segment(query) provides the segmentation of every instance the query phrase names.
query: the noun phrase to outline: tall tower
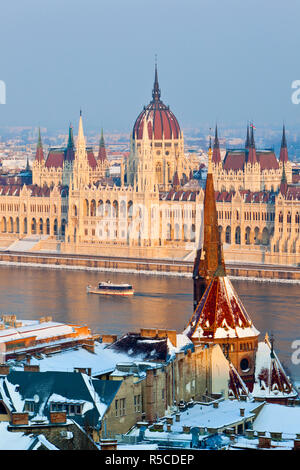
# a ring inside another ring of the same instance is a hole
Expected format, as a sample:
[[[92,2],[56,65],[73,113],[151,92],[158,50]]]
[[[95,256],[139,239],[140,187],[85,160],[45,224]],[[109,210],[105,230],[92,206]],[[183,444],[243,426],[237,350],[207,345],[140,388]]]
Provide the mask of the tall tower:
[[[219,344],[223,350],[224,354],[233,365],[248,387],[252,391],[255,379],[255,357],[257,349],[259,333],[234,289],[226,273],[222,247],[218,228],[216,207],[212,173],[212,153],[210,144],[208,155],[208,172],[205,192],[204,207],[204,232],[203,247],[198,249],[196,256],[193,275],[194,293],[194,312],[184,332],[195,344]]]
[[[101,130],[101,134],[99,146],[98,158],[98,162],[103,163],[107,160],[106,149],[105,150],[105,145],[103,133],[103,127]]]
[[[72,176],[74,189],[79,189],[83,185],[87,185],[89,182],[89,163],[86,148],[86,143],[83,128],[82,117],[82,113],[80,110],[80,116],[79,120],[78,133],[76,147],[75,158],[73,168],[73,172]]]
[[[37,185],[41,186],[42,178],[42,173],[45,167],[45,162],[43,148],[40,129],[39,127],[38,134],[38,139],[35,157],[32,168],[32,180],[33,184],[37,184]]]
[[[205,193],[203,215],[203,247],[198,247],[194,264],[193,276],[194,298],[194,309],[196,308],[200,300],[219,265],[223,266],[225,271],[225,266],[222,247],[218,225],[213,179],[212,168],[212,154],[211,143],[210,145],[208,155],[208,170]]]
[[[283,129],[282,136],[280,154],[279,161],[285,164],[288,162],[288,157],[287,144],[285,130],[285,125],[283,125]]]
[[[212,162],[216,165],[217,165],[221,162],[220,147],[219,143],[217,126],[216,124],[215,131],[215,135],[213,151],[212,158]]]
[[[256,150],[255,146],[254,133],[253,124],[251,124],[250,139],[249,146],[249,150],[248,154],[247,163],[250,163],[251,165],[255,165],[253,164],[257,163]]]

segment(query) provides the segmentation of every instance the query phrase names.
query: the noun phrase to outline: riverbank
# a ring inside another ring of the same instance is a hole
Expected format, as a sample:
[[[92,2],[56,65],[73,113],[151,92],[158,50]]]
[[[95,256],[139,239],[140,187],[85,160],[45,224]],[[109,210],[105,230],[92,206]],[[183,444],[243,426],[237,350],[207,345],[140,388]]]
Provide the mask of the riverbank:
[[[82,270],[87,271],[110,272],[128,273],[165,276],[184,277],[191,278],[193,269],[193,262],[188,261],[165,259],[149,259],[127,258],[119,258],[103,256],[95,256],[34,252],[2,252],[0,255],[0,265],[15,266],[27,266],[40,268]],[[240,263],[234,262],[235,263],[226,262],[227,274],[233,279],[275,282],[300,283],[300,268],[291,266],[261,265]]]

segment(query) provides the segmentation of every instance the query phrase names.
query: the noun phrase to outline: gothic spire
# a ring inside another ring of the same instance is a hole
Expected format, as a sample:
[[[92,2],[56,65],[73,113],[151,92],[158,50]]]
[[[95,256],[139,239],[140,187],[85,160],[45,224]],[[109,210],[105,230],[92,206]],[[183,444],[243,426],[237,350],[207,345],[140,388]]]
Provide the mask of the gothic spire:
[[[208,171],[205,191],[203,215],[203,242],[202,247],[199,246],[197,250],[194,265],[193,277],[194,283],[194,309],[197,306],[207,286],[215,274],[216,270],[221,268],[225,274],[225,266],[222,245],[220,239],[214,189],[212,169],[212,154],[211,143],[210,145],[208,155]]]
[[[249,124],[247,124],[247,132],[245,146],[246,149],[249,149],[250,145],[250,141],[249,128]]]
[[[159,88],[158,77],[157,67],[157,63],[155,61],[155,74],[154,85],[152,93],[153,100],[155,101],[159,101],[160,99],[160,95],[161,93]]]
[[[250,125],[251,130],[250,132],[250,136],[249,151],[248,156],[247,163],[251,163],[253,166],[256,162],[257,163],[256,153],[254,135],[254,126],[252,122]]]
[[[100,161],[103,163],[107,158],[106,152],[104,139],[103,132],[103,128],[101,128],[101,133],[99,146],[98,159]]]
[[[74,144],[73,129],[71,122],[69,128],[69,132],[68,139],[67,148],[74,148]]]
[[[217,125],[216,124],[215,131],[215,135],[213,151],[212,160],[213,163],[217,164],[221,162],[220,148],[219,144],[218,133]]]
[[[285,126],[283,123],[283,128],[281,144],[280,154],[279,161],[283,163],[287,163],[288,161],[288,157],[287,144],[285,130]]]
[[[69,132],[67,146],[65,154],[65,160],[71,162],[73,161],[75,157],[74,148],[74,143],[73,128],[71,123],[70,122],[69,128]]]
[[[35,160],[40,162],[44,160],[44,156],[42,142],[41,137],[40,128],[39,126],[38,135],[38,139],[36,153]]]
[[[85,140],[83,128],[82,117],[82,112],[80,109],[80,114],[78,130],[77,143],[77,147],[81,146],[85,148]]]

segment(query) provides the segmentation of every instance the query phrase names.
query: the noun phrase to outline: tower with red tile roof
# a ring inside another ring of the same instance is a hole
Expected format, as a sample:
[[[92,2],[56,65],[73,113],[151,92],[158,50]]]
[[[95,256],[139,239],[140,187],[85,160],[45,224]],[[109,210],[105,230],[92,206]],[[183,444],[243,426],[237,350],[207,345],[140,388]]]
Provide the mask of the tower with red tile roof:
[[[194,307],[195,309],[200,300],[218,267],[220,265],[225,269],[222,245],[220,239],[216,206],[212,169],[212,150],[210,145],[208,153],[208,161],[209,159],[203,210],[203,230],[200,235],[199,244],[194,263],[193,275],[194,297]]]
[[[208,172],[205,191],[203,222],[203,245],[198,248],[195,259],[193,276],[194,294],[194,313],[184,332],[194,343],[216,343],[220,345],[244,381],[253,388],[254,378],[255,354],[257,347],[259,333],[254,326],[252,321],[226,274],[222,245],[219,232],[212,171],[211,150],[210,145],[209,152]]]

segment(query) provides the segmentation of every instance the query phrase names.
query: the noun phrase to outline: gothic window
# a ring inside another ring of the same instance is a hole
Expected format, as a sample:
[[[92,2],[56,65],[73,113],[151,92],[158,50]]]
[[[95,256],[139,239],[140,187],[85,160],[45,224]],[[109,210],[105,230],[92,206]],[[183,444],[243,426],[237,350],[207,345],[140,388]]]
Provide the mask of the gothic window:
[[[230,244],[231,244],[231,227],[229,226],[227,226],[225,236],[225,243]]]

